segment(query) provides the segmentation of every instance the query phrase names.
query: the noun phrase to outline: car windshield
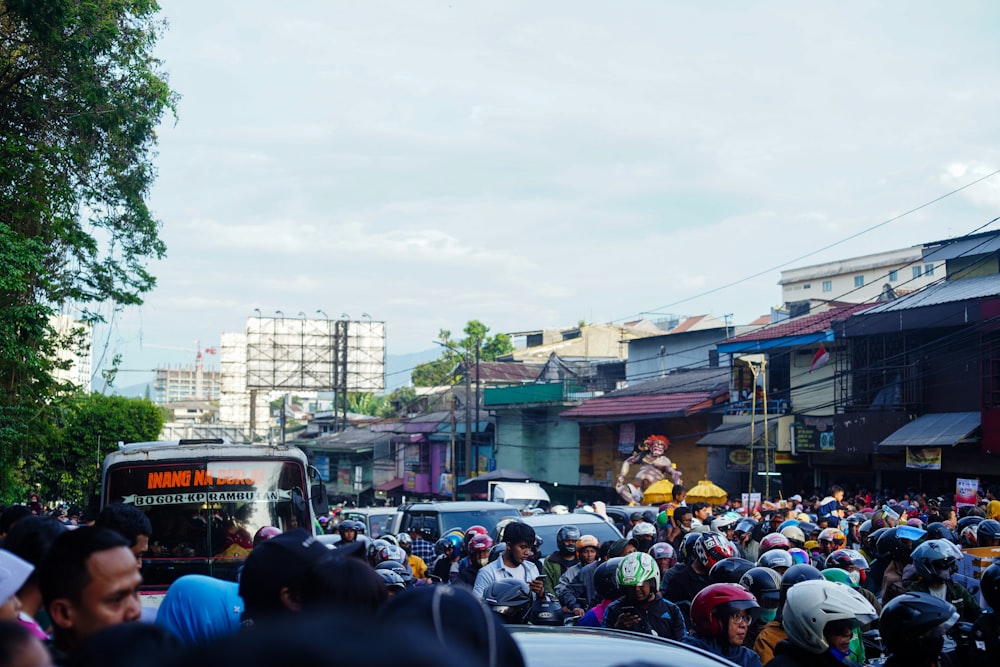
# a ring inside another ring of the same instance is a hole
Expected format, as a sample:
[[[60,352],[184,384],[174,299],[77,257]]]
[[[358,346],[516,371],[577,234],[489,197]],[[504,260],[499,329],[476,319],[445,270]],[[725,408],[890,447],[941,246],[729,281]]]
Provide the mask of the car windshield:
[[[615,527],[606,522],[575,522],[573,515],[565,515],[566,522],[540,526],[533,526],[537,537],[542,538],[541,556],[547,555],[558,549],[556,536],[560,528],[564,525],[576,525],[580,530],[582,535],[592,535],[597,538],[600,543],[621,539],[622,535]]]
[[[500,520],[506,517],[518,517],[517,511],[512,507],[508,509],[482,509],[466,510],[455,512],[440,512],[440,523],[444,531],[454,528],[459,528],[463,531],[472,525],[480,525],[491,532]]]

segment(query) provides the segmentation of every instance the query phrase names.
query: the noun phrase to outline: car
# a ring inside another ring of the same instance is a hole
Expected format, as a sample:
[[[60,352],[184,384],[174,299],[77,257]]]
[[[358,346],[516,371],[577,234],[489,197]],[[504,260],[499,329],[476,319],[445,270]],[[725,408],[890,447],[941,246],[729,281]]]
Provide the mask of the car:
[[[485,501],[431,501],[410,503],[400,506],[397,532],[408,531],[412,529],[423,530],[426,539],[433,542],[450,529],[457,528],[463,531],[474,525],[480,525],[489,530],[493,529],[501,519],[520,517],[519,511],[514,507],[504,503]]]
[[[374,540],[386,534],[396,534],[399,517],[399,513],[395,507],[364,507],[360,508],[344,508],[339,515],[341,521],[348,519],[363,522],[366,527],[366,534]]]
[[[524,658],[526,667],[550,667],[554,665],[585,665],[589,667],[607,667],[637,663],[667,667],[733,667],[733,663],[707,651],[672,640],[628,631],[600,628],[516,625],[507,625]]]
[[[621,539],[623,537],[616,527],[596,514],[544,514],[540,515],[522,517],[521,521],[534,529],[537,537],[542,539],[542,556],[547,555],[558,548],[556,536],[560,528],[565,525],[573,525],[580,529],[582,535],[590,534],[597,538],[600,543]],[[496,540],[497,532],[494,527],[491,533]]]

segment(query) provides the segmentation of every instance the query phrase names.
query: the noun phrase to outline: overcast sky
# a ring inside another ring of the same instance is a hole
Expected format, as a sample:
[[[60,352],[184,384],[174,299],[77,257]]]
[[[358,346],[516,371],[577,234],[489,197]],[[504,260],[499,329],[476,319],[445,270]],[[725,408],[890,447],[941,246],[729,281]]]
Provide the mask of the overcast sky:
[[[660,313],[732,315],[734,324],[746,323],[780,304],[779,267],[791,268],[966,234],[1000,213],[1000,176],[829,249],[824,249],[1000,168],[998,80],[1000,7],[996,2],[676,2],[664,1],[352,1],[160,0],[169,26],[156,50],[180,99],[177,121],[169,117],[159,133],[158,180],[150,200],[169,250],[167,258],[150,266],[159,283],[142,307],[123,311],[95,336],[95,371],[119,353],[125,370],[193,362],[195,344],[217,346],[222,331],[241,331],[253,312],[363,317],[386,321],[388,354],[427,350],[442,327],[459,333],[467,320],[480,319],[497,332],[633,319]],[[119,377],[119,386],[147,379],[134,374]]]

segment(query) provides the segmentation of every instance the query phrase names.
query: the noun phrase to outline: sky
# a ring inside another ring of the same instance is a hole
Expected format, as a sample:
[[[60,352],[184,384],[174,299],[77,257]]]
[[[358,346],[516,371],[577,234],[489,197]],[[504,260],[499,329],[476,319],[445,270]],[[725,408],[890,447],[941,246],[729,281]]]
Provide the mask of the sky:
[[[110,324],[95,331],[95,374],[121,355],[120,385],[146,379],[148,369],[194,363],[195,348],[217,347],[223,331],[241,331],[255,311],[288,316],[372,318],[386,323],[388,355],[430,350],[441,328],[459,332],[471,318],[487,323],[493,333],[708,313],[742,325],[780,305],[779,271],[982,231],[1000,211],[1000,175],[923,206],[1000,168],[998,3],[983,1],[710,2],[561,0],[521,2],[299,0],[291,4],[245,0],[160,0],[167,29],[154,50],[180,99],[158,132],[157,179],[149,200],[168,250],[166,259],[149,263],[158,285],[141,307],[105,312]]]

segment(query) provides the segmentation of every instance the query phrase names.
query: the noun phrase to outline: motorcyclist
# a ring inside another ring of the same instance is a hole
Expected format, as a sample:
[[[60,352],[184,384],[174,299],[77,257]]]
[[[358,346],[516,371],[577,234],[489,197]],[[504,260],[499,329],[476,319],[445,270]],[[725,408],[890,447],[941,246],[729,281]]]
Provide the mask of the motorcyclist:
[[[788,592],[793,586],[806,581],[823,579],[821,572],[810,564],[798,564],[791,567],[782,575],[778,611],[775,620],[768,623],[759,631],[753,649],[759,656],[763,664],[767,665],[773,657],[777,645],[788,637],[782,621],[783,610]]]
[[[980,582],[980,593],[990,609],[982,613],[973,623],[971,634],[971,640],[972,649],[969,655],[970,661],[976,667],[994,666],[1000,664],[1000,617],[996,610],[1000,609],[1000,563],[995,562],[982,572]]]
[[[874,621],[877,617],[874,607],[859,593],[850,587],[824,580],[800,581],[787,590],[782,619],[788,638],[777,645],[773,659],[768,662],[769,667],[841,667],[854,664],[849,659],[849,646],[856,627]]]
[[[624,557],[615,557],[607,560],[598,565],[594,577],[594,584],[597,594],[601,599],[599,603],[595,605],[589,610],[577,621],[576,625],[588,627],[601,627],[607,608],[616,600],[622,597],[623,593],[617,582],[617,569]]]
[[[563,608],[563,612],[578,617],[582,617],[586,611],[588,606],[587,592],[581,575],[584,568],[596,560],[600,544],[596,537],[588,534],[580,537],[576,543],[577,563],[565,571],[557,583],[555,589],[555,594]]]
[[[608,606],[602,622],[604,627],[622,629],[680,640],[685,636],[686,630],[681,610],[673,603],[662,598],[659,592],[659,569],[650,554],[635,552],[624,557],[616,570],[616,580],[625,595]]]
[[[738,583],[749,591],[756,599],[760,609],[752,624],[748,627],[744,645],[748,647],[753,647],[760,632],[768,622],[775,621],[780,601],[781,576],[775,571],[766,567],[755,567],[745,572]]]
[[[897,596],[885,605],[880,620],[880,633],[888,655],[883,667],[933,667],[950,662],[941,658],[945,634],[959,619],[959,614],[952,604],[927,593],[906,592]]]
[[[555,587],[564,573],[571,567],[577,564],[576,545],[581,536],[581,531],[574,525],[564,525],[558,530],[556,538],[556,550],[546,557],[541,569],[545,576],[545,593],[555,595]]]
[[[459,547],[462,539],[456,535],[448,535],[437,540],[434,545],[435,557],[430,570],[430,574],[436,579],[441,582],[448,583],[451,581],[451,572],[453,564],[456,564],[459,558]]]
[[[706,532],[699,535],[691,546],[692,557],[688,566],[671,577],[664,594],[665,598],[676,604],[685,601],[690,602],[699,591],[711,583],[708,577],[709,570],[716,563],[732,555],[728,541],[719,533]]]
[[[869,565],[861,552],[851,549],[838,549],[826,557],[824,573],[828,570],[840,570],[845,573],[853,585],[873,606],[878,614],[881,614],[882,607],[880,602],[875,594],[863,586],[866,580],[866,574],[869,569]],[[871,629],[866,626],[862,630]]]
[[[468,554],[458,561],[457,581],[461,582],[469,586],[473,586],[480,569],[489,562],[489,552],[495,544],[489,535],[475,534],[467,544]]]
[[[903,524],[890,529],[879,537],[878,546],[880,558],[886,558],[890,561],[884,572],[881,593],[879,597],[884,605],[897,595],[905,591],[909,582],[904,582],[905,568],[910,564],[914,541],[921,539],[927,533],[923,529]]]
[[[752,594],[740,585],[728,583],[710,584],[698,593],[692,602],[691,609],[693,632],[683,639],[684,643],[709,651],[743,667],[760,667],[761,663],[757,654],[743,645],[748,630],[761,608]]]
[[[956,609],[962,621],[973,622],[978,618],[981,612],[980,606],[964,586],[952,580],[952,576],[957,570],[957,562],[963,558],[962,552],[948,540],[935,539],[923,542],[914,549],[911,556],[917,578],[908,586],[907,591],[927,593],[951,603]]]
[[[408,533],[402,532],[396,536],[397,544],[407,553],[407,562],[404,563],[415,578],[422,579],[426,577],[428,569],[428,564],[421,558],[412,553],[412,539]]]
[[[647,552],[656,541],[656,529],[654,524],[645,521],[641,521],[633,527],[630,532],[631,538],[635,540],[638,551]]]

